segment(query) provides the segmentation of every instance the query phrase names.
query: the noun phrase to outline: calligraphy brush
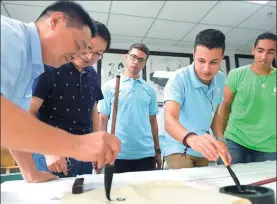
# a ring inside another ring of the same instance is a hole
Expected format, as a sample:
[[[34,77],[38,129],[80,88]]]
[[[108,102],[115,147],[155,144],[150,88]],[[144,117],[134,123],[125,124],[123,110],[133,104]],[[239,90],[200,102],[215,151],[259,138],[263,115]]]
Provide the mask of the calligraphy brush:
[[[106,197],[109,201],[111,201],[110,196],[111,189],[113,176],[114,170],[114,166],[112,165],[107,164],[105,167],[104,178],[104,182]],[[120,84],[120,75],[117,75],[116,78],[115,92],[114,99],[113,112],[112,119],[111,134],[115,134],[115,130],[116,120],[118,105],[119,90]]]

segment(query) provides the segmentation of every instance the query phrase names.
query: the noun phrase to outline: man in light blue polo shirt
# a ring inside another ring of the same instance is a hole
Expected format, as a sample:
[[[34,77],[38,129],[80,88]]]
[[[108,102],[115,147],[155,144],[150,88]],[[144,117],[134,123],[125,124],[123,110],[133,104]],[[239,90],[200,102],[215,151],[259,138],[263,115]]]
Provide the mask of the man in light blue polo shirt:
[[[72,60],[76,56],[86,51],[91,39],[95,34],[96,30],[94,22],[89,15],[79,4],[72,2],[64,2],[56,2],[46,8],[35,23],[24,23],[7,17],[1,16],[1,146],[7,148],[14,149],[11,152],[20,168],[22,174],[25,180],[29,182],[41,182],[57,178],[46,172],[37,172],[35,168],[31,152],[75,158],[82,161],[98,161],[100,166],[106,163],[113,163],[121,144],[116,137],[105,133],[93,133],[78,137],[62,130],[47,125],[39,121],[27,112],[32,94],[32,85],[35,78],[44,71],[43,64],[57,67]],[[111,141],[106,140],[106,135],[111,136]],[[62,142],[64,148],[59,148]],[[25,152],[13,151],[15,150],[20,150]]]
[[[150,53],[147,47],[142,42],[131,46],[125,57],[126,65],[125,71],[120,80],[120,86],[115,134],[121,141],[121,150],[115,162],[115,172],[118,173],[140,171],[147,171],[162,167],[161,166],[161,157],[158,136],[158,128],[156,116],[158,112],[158,107],[155,90],[140,77],[140,72],[144,67]],[[107,130],[108,122],[113,111],[113,107],[115,87],[115,79],[112,79],[104,84],[102,91],[104,96],[103,100],[99,101],[98,110],[100,114],[99,118],[100,130]]]
[[[204,166],[208,165],[209,161],[216,161],[219,156],[218,151],[221,151],[230,164],[231,159],[226,146],[222,135],[215,135],[216,139],[209,134],[210,127],[216,133],[213,124],[217,121],[213,120],[213,116],[218,110],[219,105],[223,99],[224,75],[219,71],[221,62],[224,56],[225,44],[225,36],[220,30],[208,29],[200,32],[196,37],[194,48],[194,62],[189,66],[180,69],[176,71],[176,75],[171,78],[166,85],[164,94],[165,110],[165,132],[161,141],[164,153],[166,157],[167,164],[170,169],[187,168]]]

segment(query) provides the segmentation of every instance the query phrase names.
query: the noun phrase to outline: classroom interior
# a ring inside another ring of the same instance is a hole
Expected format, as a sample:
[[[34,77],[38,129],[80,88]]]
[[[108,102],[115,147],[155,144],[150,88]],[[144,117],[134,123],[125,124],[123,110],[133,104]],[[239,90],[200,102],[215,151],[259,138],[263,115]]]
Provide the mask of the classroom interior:
[[[258,35],[264,32],[268,31],[276,34],[276,1],[273,0],[269,1],[78,1],[89,13],[92,18],[106,25],[111,33],[111,48],[105,53],[103,58],[93,65],[99,76],[101,85],[111,79],[117,74],[123,73],[125,67],[124,56],[132,44],[141,42],[147,45],[150,51],[151,56],[141,74],[144,80],[152,86],[156,92],[159,106],[158,123],[159,131],[161,138],[164,131],[163,96],[164,84],[152,77],[154,73],[170,71],[174,71],[181,67],[187,66],[193,62],[193,47],[196,34],[202,30],[210,28],[217,29],[223,32],[226,37],[226,49],[220,70],[227,76],[230,70],[252,63],[253,59],[252,50],[253,45]],[[55,1],[1,1],[1,15],[16,19],[26,23],[34,22],[43,10],[44,8]],[[1,183],[8,181],[22,180],[19,168],[7,149],[1,147]],[[272,64],[276,68],[277,61],[276,57]],[[269,176],[273,176],[271,171]]]

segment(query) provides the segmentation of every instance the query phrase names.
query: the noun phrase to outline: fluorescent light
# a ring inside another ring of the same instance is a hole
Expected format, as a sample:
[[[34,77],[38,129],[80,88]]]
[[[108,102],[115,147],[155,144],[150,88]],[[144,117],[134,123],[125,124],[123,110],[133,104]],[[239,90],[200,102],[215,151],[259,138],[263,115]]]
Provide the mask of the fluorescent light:
[[[270,1],[245,1],[247,2],[259,4],[265,4],[269,2]]]
[[[169,78],[174,76],[176,74],[175,71],[155,71],[153,75],[153,77],[162,78],[169,79]]]

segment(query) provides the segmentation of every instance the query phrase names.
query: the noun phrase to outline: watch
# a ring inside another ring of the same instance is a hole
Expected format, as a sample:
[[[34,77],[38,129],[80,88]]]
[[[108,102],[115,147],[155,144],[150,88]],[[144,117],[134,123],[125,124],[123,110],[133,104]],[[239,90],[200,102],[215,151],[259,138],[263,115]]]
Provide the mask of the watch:
[[[155,152],[157,153],[161,153],[161,149],[159,148],[155,148]]]
[[[226,145],[226,140],[223,136],[221,137],[215,136],[216,140],[219,141],[223,141]]]

